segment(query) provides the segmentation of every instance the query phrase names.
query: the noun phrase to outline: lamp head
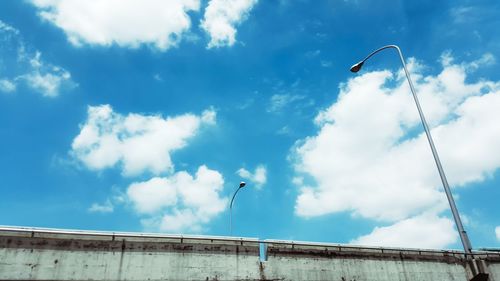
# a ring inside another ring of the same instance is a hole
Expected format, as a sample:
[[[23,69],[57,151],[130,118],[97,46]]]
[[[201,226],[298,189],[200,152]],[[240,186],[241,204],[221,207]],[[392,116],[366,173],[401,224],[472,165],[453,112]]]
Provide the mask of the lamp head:
[[[240,181],[239,188],[240,188],[244,187],[246,184],[246,183],[242,181],[241,183]]]
[[[350,69],[351,72],[356,73],[361,69],[364,63],[364,61],[361,61],[353,65]]]

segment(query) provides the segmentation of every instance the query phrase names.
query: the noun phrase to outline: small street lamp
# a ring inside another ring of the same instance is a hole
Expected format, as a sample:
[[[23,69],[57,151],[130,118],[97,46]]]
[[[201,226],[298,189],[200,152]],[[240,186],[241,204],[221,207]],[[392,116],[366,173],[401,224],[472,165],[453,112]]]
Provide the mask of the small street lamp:
[[[242,183],[241,181],[238,188],[234,193],[230,203],[230,235],[232,235],[232,208],[233,202],[238,191],[246,185],[246,183],[242,181]]]

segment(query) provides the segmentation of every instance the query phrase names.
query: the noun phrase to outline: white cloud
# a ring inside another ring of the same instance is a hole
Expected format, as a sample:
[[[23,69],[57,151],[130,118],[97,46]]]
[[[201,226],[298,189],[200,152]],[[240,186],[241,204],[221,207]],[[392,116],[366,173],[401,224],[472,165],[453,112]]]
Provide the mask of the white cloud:
[[[69,41],[77,47],[85,44],[107,46],[114,44],[123,47],[136,48],[142,45],[152,46],[163,51],[176,46],[183,40],[196,43],[200,36],[191,32],[191,19],[189,13],[199,13],[201,0],[110,0],[90,1],[68,0],[29,0],[38,10],[39,17],[55,25],[64,31]],[[232,46],[236,41],[236,26],[245,20],[251,10],[258,0],[210,0],[205,10],[204,17],[200,24],[201,28],[211,36],[208,48],[227,46]],[[0,21],[0,30],[2,26]]]
[[[297,199],[295,209],[296,214],[303,217],[310,217],[346,211],[354,215],[377,220],[393,222],[402,222],[423,213],[438,214],[448,206],[425,135],[421,132],[421,124],[402,70],[394,74],[388,71],[374,71],[354,78],[343,84],[337,101],[327,109],[319,113],[315,120],[320,129],[317,134],[298,142],[292,153],[297,176],[312,180],[300,185],[300,193]],[[484,80],[472,83],[466,79],[468,72],[474,69],[470,64],[454,64],[452,59],[446,57],[442,60],[444,69],[435,76],[423,76],[424,67],[410,60],[412,75],[425,115],[432,128],[432,133],[450,184],[455,187],[484,180],[500,167],[500,147],[496,144],[500,142],[500,128],[497,123],[500,118],[500,83]],[[492,59],[484,59],[483,63],[489,63]]]
[[[360,245],[382,246],[389,247],[403,247],[435,249],[441,249],[457,241],[458,235],[455,229],[454,224],[450,219],[440,217],[433,215],[423,215],[402,220],[392,225],[384,227],[376,227],[370,234],[357,238],[349,243]]]
[[[120,164],[124,175],[131,176],[147,171],[157,174],[174,171],[170,153],[183,147],[187,144],[187,140],[195,135],[202,124],[215,124],[215,113],[210,110],[204,111],[201,117],[191,114],[186,114],[174,117],[164,118],[158,115],[147,116],[138,114],[129,114],[125,116],[115,112],[109,105],[89,106],[88,111],[88,117],[79,134],[72,142],[72,154],[89,168],[95,170],[101,170]]]
[[[90,212],[106,213],[110,213],[114,211],[114,207],[110,200],[107,200],[104,204],[94,203],[91,206],[88,210]]]
[[[161,82],[163,81],[163,78],[159,75],[161,74],[155,74],[153,77],[156,81]]]
[[[294,102],[305,99],[305,96],[300,95],[284,94],[275,94],[271,96],[269,104],[267,108],[268,113],[269,112],[278,112],[282,111],[285,107]]]
[[[208,109],[210,110],[206,110],[202,113],[201,120],[204,123],[212,125],[215,125],[216,121],[216,111],[212,108]]]
[[[168,178],[160,178],[156,177],[149,180],[150,181],[144,182],[134,183],[129,186],[127,193],[129,197],[133,200],[136,210],[140,213],[153,213],[159,211],[162,207],[174,205],[177,203],[177,189],[176,182],[172,183]]]
[[[238,175],[244,179],[246,179],[250,181],[255,184],[256,188],[260,189],[267,181],[267,170],[265,166],[261,164],[262,165],[258,165],[253,173],[243,168],[240,168],[237,172]]]
[[[321,50],[315,50],[313,51],[308,51],[305,53],[305,57],[309,59],[312,59],[319,56],[321,54]]]
[[[54,24],[63,30],[71,43],[77,46],[87,43],[91,44],[107,46],[114,44],[124,47],[137,47],[142,44],[151,45],[161,50],[165,50],[175,46],[180,42],[184,34],[190,29],[191,23],[188,12],[200,10],[200,0],[111,0],[90,1],[68,0],[30,0],[38,8],[40,17]]]
[[[10,93],[15,91],[16,89],[16,85],[13,81],[6,79],[0,79],[0,91],[7,93]]]
[[[496,63],[496,59],[493,54],[489,53],[485,53],[478,59],[467,63],[463,63],[459,66],[468,72],[472,72],[476,70],[482,66],[487,66],[492,65]],[[454,63],[454,59],[452,55],[451,51],[446,51],[440,56],[441,63],[444,67],[448,67],[453,65]]]
[[[481,58],[470,63],[469,66],[472,69],[470,70],[475,70],[482,66],[483,65],[492,65],[496,63],[496,60],[494,56],[490,53],[485,53]]]
[[[222,175],[217,171],[208,169],[206,166],[200,166],[197,171],[194,177],[184,171],[179,172],[167,177],[157,177],[145,182],[137,182],[130,185],[127,192],[127,196],[132,203],[137,212],[147,217],[143,221],[143,225],[148,228],[154,228],[170,232],[201,231],[203,225],[207,223],[226,208],[227,202],[227,198],[221,196],[224,182]]]
[[[497,240],[500,241],[500,226],[498,226],[495,228],[495,232]]]
[[[2,59],[11,61],[8,63],[16,64],[16,68],[12,67],[8,77],[0,79],[0,91],[11,93],[17,91],[18,84],[23,83],[32,89],[46,97],[57,97],[63,89],[69,89],[78,85],[72,81],[70,72],[61,67],[42,61],[41,56],[41,52],[37,51],[30,51],[24,42],[18,30],[0,20],[0,39],[5,47],[0,54]]]
[[[475,10],[473,7],[468,7],[462,6],[460,7],[455,7],[450,10],[450,14],[453,19],[455,23],[464,23],[472,21],[474,21],[476,17],[475,16],[474,14]]]
[[[217,171],[208,169],[205,165],[200,166],[194,176],[185,171],[174,173],[174,166],[171,159],[171,153],[186,146],[188,140],[196,135],[202,125],[214,125],[216,121],[216,112],[212,109],[204,111],[201,115],[188,114],[164,118],[158,115],[147,115],[134,114],[122,115],[113,111],[109,105],[102,105],[88,107],[88,116],[78,136],[73,140],[71,154],[92,170],[100,170],[120,165],[123,175],[132,176],[147,172],[155,174],[167,173],[168,175],[130,184],[125,194],[115,191],[115,195],[104,204],[94,203],[88,210],[92,212],[113,212],[113,203],[120,204],[130,202],[135,210],[141,217],[141,222],[146,229],[174,232],[200,232],[211,219],[224,210],[227,204],[227,198],[221,196],[224,182],[222,175]]]
[[[205,10],[204,18],[201,22],[201,27],[210,35],[211,39],[208,45],[208,48],[228,46],[232,46],[236,41],[236,30],[235,26],[239,24],[246,19],[253,6],[259,1],[255,0],[210,0],[208,6]]]
[[[332,61],[326,60],[321,60],[320,62],[321,66],[327,68],[332,67],[333,63]]]
[[[63,68],[56,66],[51,65],[47,65],[41,61],[41,52],[36,52],[35,56],[30,60],[31,68],[31,72],[19,77],[26,81],[29,86],[44,96],[49,97],[55,97],[59,95],[61,87],[65,86],[68,87],[74,87],[75,85],[71,79],[71,74]]]
[[[286,125],[284,126],[277,131],[276,134],[281,135],[287,135],[291,134],[291,130],[289,126]]]
[[[0,21],[0,31],[6,33],[11,33],[17,35],[19,35],[19,30],[6,23],[1,20]]]

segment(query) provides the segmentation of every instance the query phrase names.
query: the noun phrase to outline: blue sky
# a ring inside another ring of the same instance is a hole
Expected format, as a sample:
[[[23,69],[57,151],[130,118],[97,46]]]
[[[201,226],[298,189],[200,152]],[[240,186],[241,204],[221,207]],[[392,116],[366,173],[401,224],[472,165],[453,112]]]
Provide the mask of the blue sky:
[[[242,179],[248,183],[235,200],[233,236],[429,248],[461,248],[432,157],[399,63],[392,49],[376,56],[355,76],[348,68],[374,49],[387,44],[399,44],[405,55],[472,244],[475,248],[500,246],[500,125],[500,88],[498,18],[500,4],[496,1],[398,1],[216,0],[138,1],[8,0],[0,3],[0,156],[1,184],[0,224],[59,228],[229,235],[229,200]]]

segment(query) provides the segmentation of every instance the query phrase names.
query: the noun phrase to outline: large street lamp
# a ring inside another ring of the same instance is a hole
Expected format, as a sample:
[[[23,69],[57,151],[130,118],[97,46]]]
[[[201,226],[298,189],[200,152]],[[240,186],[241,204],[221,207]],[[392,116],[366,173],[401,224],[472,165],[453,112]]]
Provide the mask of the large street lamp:
[[[241,181],[238,188],[234,193],[230,203],[230,235],[232,235],[232,208],[233,202],[238,191],[246,185],[246,183],[242,181],[242,183]]]
[[[374,51],[361,61],[351,67],[350,71],[355,73],[359,71],[368,59],[377,53],[385,49],[392,48],[397,50],[406,75],[414,99],[430,146],[444,188],[453,216],[456,225],[458,230],[466,255],[472,255],[472,247],[470,241],[462,223],[449,186],[437,152],[433,142],[430,130],[424,116],[411,79],[408,71],[401,51],[399,47],[395,45],[387,45]]]

